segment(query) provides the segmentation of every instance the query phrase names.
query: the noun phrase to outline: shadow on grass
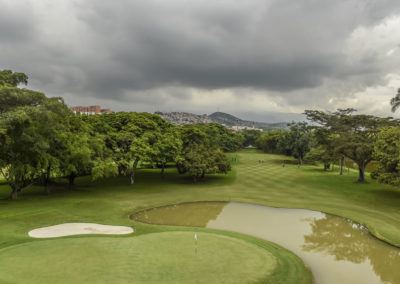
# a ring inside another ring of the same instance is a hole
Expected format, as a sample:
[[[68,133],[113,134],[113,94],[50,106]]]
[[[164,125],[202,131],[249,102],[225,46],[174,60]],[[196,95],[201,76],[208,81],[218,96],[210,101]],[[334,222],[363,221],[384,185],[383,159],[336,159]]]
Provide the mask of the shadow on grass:
[[[118,188],[123,191],[128,191],[132,190],[139,191],[144,191],[153,190],[162,192],[169,189],[175,185],[180,187],[186,185],[191,187],[202,186],[210,186],[215,187],[229,185],[235,181],[236,172],[234,168],[228,175],[222,174],[207,175],[193,184],[193,178],[186,174],[181,175],[173,168],[166,169],[165,177],[162,177],[159,169],[149,169],[143,168],[137,170],[135,177],[135,184],[131,185],[129,176],[120,176],[109,178],[94,180],[89,176],[78,177],[74,186],[70,188],[67,179],[59,178],[52,182],[49,187],[50,191],[49,195],[45,193],[44,185],[37,185],[24,189],[19,196],[20,200],[51,197],[52,198],[61,198],[68,195],[93,192],[94,193],[111,192],[114,188]],[[8,200],[12,190],[5,184],[0,189],[0,200]]]
[[[383,189],[374,190],[370,192],[376,196],[376,197],[386,199],[396,200],[396,202],[399,202],[400,200],[400,190],[388,189],[387,189],[381,188]]]

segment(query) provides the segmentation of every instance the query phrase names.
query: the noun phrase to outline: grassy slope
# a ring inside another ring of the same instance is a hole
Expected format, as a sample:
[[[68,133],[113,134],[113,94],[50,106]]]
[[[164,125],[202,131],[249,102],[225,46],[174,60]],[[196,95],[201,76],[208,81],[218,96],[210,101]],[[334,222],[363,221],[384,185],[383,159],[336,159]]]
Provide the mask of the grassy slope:
[[[136,231],[132,236],[110,237],[100,237],[91,236],[62,238],[50,241],[55,249],[69,254],[70,250],[65,250],[67,240],[78,239],[88,243],[88,249],[95,238],[106,240],[118,238],[131,239],[144,234],[171,231],[193,231],[193,228],[157,226],[135,223],[128,218],[133,211],[155,206],[193,200],[209,200],[230,199],[230,191],[237,191],[235,171],[227,176],[215,176],[208,178],[205,182],[193,185],[190,180],[176,174],[174,169],[169,169],[168,176],[164,179],[160,178],[159,171],[151,170],[143,170],[139,171],[137,183],[132,188],[126,178],[115,178],[92,183],[89,178],[78,179],[78,185],[74,191],[68,191],[64,185],[54,187],[52,196],[41,195],[42,187],[32,187],[26,190],[18,201],[0,200],[0,262],[11,261],[7,251],[14,255],[14,250],[22,246],[18,266],[10,262],[7,269],[11,273],[12,267],[20,267],[35,262],[34,255],[30,252],[44,252],[41,244],[43,240],[29,238],[26,233],[33,228],[67,222],[98,222],[96,223],[134,226]],[[199,232],[213,232],[217,234],[241,239],[265,249],[274,256],[274,261],[268,265],[275,263],[275,268],[263,282],[278,283],[311,283],[312,275],[305,267],[301,260],[288,251],[276,245],[255,238],[234,233],[204,229],[195,229]],[[29,268],[23,273],[18,273],[17,276],[26,275],[31,283],[47,281],[40,278],[33,279],[48,270],[47,266],[43,263],[36,266],[34,274]],[[6,185],[0,185],[0,199],[5,197],[10,193]],[[13,277],[9,278],[0,273],[0,279],[12,281]],[[81,250],[82,256],[77,259],[84,259],[86,250]],[[100,277],[102,273],[107,273],[107,270],[98,269]],[[69,277],[74,277],[70,272]],[[224,273],[219,273],[222,278]],[[178,278],[183,276],[179,273]],[[236,256],[240,258],[240,253]]]
[[[130,213],[146,208],[181,202],[208,200],[237,201],[281,207],[313,209],[349,218],[367,225],[371,231],[395,245],[400,246],[400,189],[371,182],[364,184],[355,183],[358,174],[354,172],[340,176],[336,173],[321,171],[318,167],[308,166],[298,167],[289,164],[283,169],[280,162],[288,157],[263,154],[253,150],[245,150],[238,154],[239,162],[232,173],[226,177],[216,176],[210,177],[203,182],[193,185],[189,179],[183,178],[170,168],[164,180],[160,178],[158,171],[148,170],[139,170],[136,183],[132,188],[127,178],[115,178],[92,183],[89,178],[79,179],[77,189],[70,193],[62,187],[55,187],[52,196],[37,195],[41,188],[31,188],[24,193],[21,200],[15,202],[7,201],[0,201],[0,247],[31,241],[27,236],[28,230],[42,226],[75,221],[134,226],[137,235],[157,231],[173,230],[167,227],[157,227],[133,222],[128,219]],[[7,196],[10,192],[0,185],[0,195]],[[264,159],[265,163],[259,164],[258,159]]]
[[[13,242],[17,236],[23,238],[26,230],[42,225],[54,224],[67,221],[90,221],[131,224],[127,217],[130,213],[144,208],[188,201],[209,200],[239,201],[281,207],[304,208],[318,210],[337,215],[346,217],[367,225],[372,232],[380,235],[393,244],[400,246],[400,189],[378,184],[372,181],[366,184],[355,183],[356,172],[340,176],[336,173],[322,171],[318,168],[310,166],[298,168],[294,165],[281,166],[282,157],[275,155],[265,155],[256,151],[246,150],[239,154],[240,161],[233,172],[227,177],[210,177],[204,182],[193,185],[190,180],[182,178],[172,168],[164,180],[160,178],[158,171],[148,170],[139,170],[136,186],[129,186],[127,178],[118,178],[91,183],[89,178],[80,179],[76,192],[68,192],[61,188],[49,197],[38,195],[36,191],[43,190],[39,188],[33,188],[23,194],[23,199],[16,202],[0,201],[0,246],[6,242]],[[5,197],[9,192],[0,186],[0,193]],[[261,157],[266,161],[263,165],[257,162]]]

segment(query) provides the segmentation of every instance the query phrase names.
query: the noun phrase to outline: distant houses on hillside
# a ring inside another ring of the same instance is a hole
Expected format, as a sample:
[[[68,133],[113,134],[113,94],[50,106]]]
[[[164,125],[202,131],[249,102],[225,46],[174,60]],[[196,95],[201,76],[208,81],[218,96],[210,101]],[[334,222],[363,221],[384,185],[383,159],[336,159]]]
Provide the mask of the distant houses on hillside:
[[[241,126],[235,125],[231,127],[226,127],[229,129],[233,131],[241,132],[242,131],[249,130],[262,131],[260,132],[264,131],[264,130],[260,128],[255,128],[253,125],[252,127],[248,126]]]
[[[111,109],[100,109],[102,108],[98,105],[93,105],[95,106],[80,106],[70,107],[70,110],[76,114],[94,115],[99,114],[103,114],[108,113],[108,114],[112,113]]]
[[[200,123],[212,123],[213,121],[212,119],[205,114],[204,115],[200,115],[184,112],[172,112],[166,113],[160,112],[156,112],[154,113],[160,116],[166,121],[179,125],[193,124]]]

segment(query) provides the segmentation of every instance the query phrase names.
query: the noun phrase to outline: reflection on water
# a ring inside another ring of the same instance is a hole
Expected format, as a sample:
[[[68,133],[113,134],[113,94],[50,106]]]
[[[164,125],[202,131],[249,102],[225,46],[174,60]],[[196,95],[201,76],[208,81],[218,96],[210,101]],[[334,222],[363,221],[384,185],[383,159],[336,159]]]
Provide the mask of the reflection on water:
[[[400,283],[400,250],[393,247],[372,237],[366,229],[359,226],[350,221],[346,221],[342,218],[334,216],[326,216],[326,218],[315,220],[311,223],[312,233],[303,237],[305,241],[303,246],[303,250],[324,253],[334,256],[337,261],[349,261],[355,263],[369,262],[376,274],[380,276],[381,281],[391,283]]]
[[[201,202],[167,206],[141,212],[133,216],[132,219],[148,223],[159,224],[191,226],[197,226],[234,231],[251,235],[277,243],[295,253],[305,261],[312,269],[316,283],[400,283],[400,249],[393,247],[370,236],[367,230],[346,219],[308,210],[276,208],[238,203],[208,202]]]

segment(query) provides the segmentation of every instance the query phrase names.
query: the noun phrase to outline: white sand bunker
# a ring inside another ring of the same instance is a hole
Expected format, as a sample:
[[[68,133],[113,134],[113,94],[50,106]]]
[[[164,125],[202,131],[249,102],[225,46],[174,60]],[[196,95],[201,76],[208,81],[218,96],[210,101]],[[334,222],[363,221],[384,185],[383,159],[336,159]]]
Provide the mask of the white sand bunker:
[[[28,233],[30,237],[39,238],[49,238],[66,236],[86,234],[115,234],[113,235],[129,234],[134,231],[131,227],[106,225],[91,223],[63,223],[65,224],[53,225],[55,226],[44,227],[32,230]]]

